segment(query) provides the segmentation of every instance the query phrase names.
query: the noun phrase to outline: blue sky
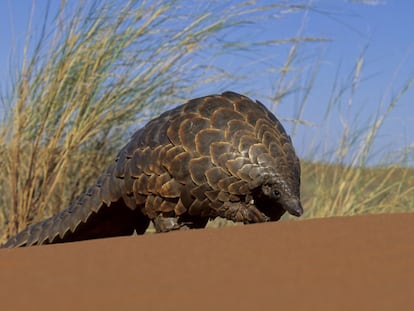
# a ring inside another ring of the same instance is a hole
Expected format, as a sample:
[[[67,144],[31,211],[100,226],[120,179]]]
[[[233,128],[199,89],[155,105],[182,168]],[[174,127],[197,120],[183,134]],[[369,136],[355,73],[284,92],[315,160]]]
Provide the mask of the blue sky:
[[[262,37],[266,39],[280,39],[296,35],[302,24],[304,36],[323,37],[332,41],[309,44],[302,46],[297,66],[312,68],[317,63],[319,69],[313,90],[309,96],[302,119],[312,126],[299,126],[294,138],[296,147],[301,157],[309,157],[310,149],[318,147],[325,150],[334,149],[345,125],[352,129],[368,127],[375,114],[384,112],[390,100],[404,85],[407,81],[414,78],[414,23],[412,15],[414,11],[414,1],[374,1],[380,5],[362,5],[354,1],[325,1],[312,1],[315,9],[309,12],[289,15],[272,23],[259,24],[255,31],[247,28],[241,28],[230,35],[241,38]],[[260,61],[251,61],[250,68],[245,58],[232,55],[224,55],[209,62],[220,65],[231,71],[241,68],[254,71],[251,81],[233,82],[229,87],[235,91],[252,94],[258,99],[266,103],[276,86],[277,80],[273,73],[265,71],[267,65],[279,66],[284,64],[290,46],[277,48],[259,49],[257,57]],[[28,19],[32,6],[33,0],[0,0],[0,88],[5,89],[10,65],[10,54],[15,60],[21,57]],[[386,120],[374,145],[379,154],[373,157],[372,164],[381,162],[385,150],[387,155],[402,148],[411,147],[411,158],[408,163],[414,165],[414,89],[410,89],[401,99]],[[346,84],[359,56],[364,51],[364,63],[360,83],[352,102],[346,94],[342,103],[334,107],[332,117],[329,121],[323,119],[332,91],[333,84],[336,76],[340,84]],[[298,107],[300,98],[299,94],[288,96],[274,111],[283,120],[292,118]],[[43,23],[43,15],[46,1],[35,1],[34,29],[39,29]],[[195,90],[193,94],[188,94],[188,98],[224,91],[211,86]],[[298,83],[304,85],[310,74],[305,71]],[[288,121],[284,121],[288,130],[292,132],[292,127]],[[60,1],[52,1],[52,9],[59,5]]]

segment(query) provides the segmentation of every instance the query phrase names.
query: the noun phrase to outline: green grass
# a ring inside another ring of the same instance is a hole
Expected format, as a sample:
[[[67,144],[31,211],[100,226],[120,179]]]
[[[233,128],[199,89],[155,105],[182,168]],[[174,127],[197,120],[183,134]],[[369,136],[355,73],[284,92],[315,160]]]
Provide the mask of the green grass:
[[[24,228],[30,223],[43,219],[67,207],[70,201],[92,184],[114,157],[134,129],[151,115],[156,114],[163,105],[181,103],[188,99],[187,94],[198,87],[210,82],[224,83],[230,79],[252,79],[235,73],[229,73],[223,68],[202,63],[197,66],[190,59],[214,44],[222,53],[248,50],[252,46],[214,39],[235,30],[238,25],[254,23],[249,17],[254,12],[272,18],[272,13],[288,12],[289,5],[277,3],[272,6],[253,7],[244,2],[237,6],[223,5],[221,15],[207,11],[181,17],[186,20],[179,27],[175,22],[177,11],[175,1],[143,2],[131,1],[119,8],[115,3],[95,1],[87,9],[80,4],[71,14],[66,10],[65,1],[53,21],[50,33],[43,29],[40,40],[33,43],[28,28],[23,63],[12,70],[13,75],[9,86],[2,86],[6,91],[1,94],[4,117],[0,127],[0,241]],[[333,156],[328,159],[316,159],[326,164],[302,161],[302,195],[307,217],[320,217],[372,213],[414,211],[413,169],[400,168],[402,162],[380,168],[367,168],[367,158],[372,151],[371,147],[378,130],[392,109],[398,105],[399,99],[411,85],[410,80],[388,105],[388,109],[374,120],[364,133],[350,131],[351,126],[346,127]],[[295,91],[298,75],[292,78],[288,75],[295,63],[302,43],[322,40],[319,38],[298,38],[275,40],[272,44],[290,44],[291,48],[284,65],[274,70],[279,78],[274,92],[275,104],[286,94]],[[294,118],[295,126],[309,126],[302,119],[303,108],[308,104],[308,95],[312,90],[317,73],[315,69],[300,102],[301,108]],[[332,91],[332,99],[327,105],[326,120],[343,95],[343,89]],[[356,66],[350,86],[353,94],[357,90],[361,66]],[[354,149],[357,154],[348,166],[337,164]],[[292,13],[307,6],[291,6]],[[270,42],[252,42],[256,46]],[[218,220],[217,227],[224,224]]]

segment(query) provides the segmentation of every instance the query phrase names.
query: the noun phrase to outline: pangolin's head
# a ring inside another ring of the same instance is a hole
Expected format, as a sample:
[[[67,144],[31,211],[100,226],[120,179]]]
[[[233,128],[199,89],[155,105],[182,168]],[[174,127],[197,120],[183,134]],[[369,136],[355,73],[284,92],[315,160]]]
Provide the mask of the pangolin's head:
[[[264,214],[270,221],[276,221],[286,212],[294,216],[298,217],[303,214],[303,208],[300,199],[299,185],[297,181],[292,183],[283,179],[279,176],[267,176],[263,178],[261,183],[253,190],[254,203],[258,210]]]

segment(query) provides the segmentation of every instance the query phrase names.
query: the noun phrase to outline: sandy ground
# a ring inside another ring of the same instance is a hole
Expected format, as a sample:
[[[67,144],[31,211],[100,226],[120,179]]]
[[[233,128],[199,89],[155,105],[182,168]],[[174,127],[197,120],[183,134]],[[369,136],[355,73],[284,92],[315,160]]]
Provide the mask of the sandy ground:
[[[165,234],[117,238],[17,249],[0,249],[0,309],[8,310],[277,310],[414,310],[414,214],[400,214],[292,221],[244,226],[176,232]]]

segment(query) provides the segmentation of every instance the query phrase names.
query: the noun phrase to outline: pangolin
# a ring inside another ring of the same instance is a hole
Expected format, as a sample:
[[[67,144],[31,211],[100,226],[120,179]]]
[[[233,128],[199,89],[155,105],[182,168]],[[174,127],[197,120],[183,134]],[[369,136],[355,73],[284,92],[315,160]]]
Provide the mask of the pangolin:
[[[299,216],[303,213],[300,197],[300,163],[290,139],[280,122],[263,104],[233,92],[226,92],[220,95],[213,95],[194,99],[155,118],[135,133],[130,141],[119,153],[115,161],[96,182],[73,202],[69,207],[53,217],[29,226],[6,242],[3,247],[15,247],[67,242],[132,234],[134,230],[139,234],[143,234],[152,220],[158,233],[185,228],[203,228],[209,220],[219,216],[236,222],[253,223],[279,220],[286,211],[292,215]]]

